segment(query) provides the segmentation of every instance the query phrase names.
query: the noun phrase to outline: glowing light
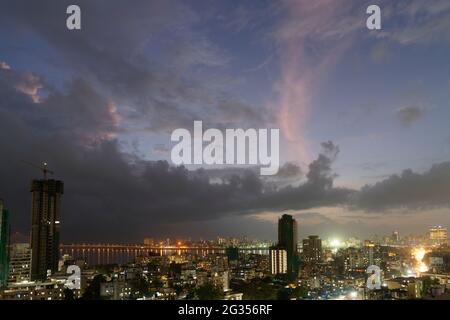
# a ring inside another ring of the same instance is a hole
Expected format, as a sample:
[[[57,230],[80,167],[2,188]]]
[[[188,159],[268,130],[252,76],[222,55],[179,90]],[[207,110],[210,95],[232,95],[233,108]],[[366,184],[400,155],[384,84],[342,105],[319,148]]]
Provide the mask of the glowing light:
[[[415,260],[415,266],[414,268],[416,273],[420,274],[421,273],[426,272],[428,271],[428,267],[426,265],[423,261],[423,259],[425,255],[427,252],[424,248],[415,248],[412,250],[412,254]]]
[[[330,243],[330,246],[334,248],[337,248],[341,246],[341,241],[338,239],[332,239]]]

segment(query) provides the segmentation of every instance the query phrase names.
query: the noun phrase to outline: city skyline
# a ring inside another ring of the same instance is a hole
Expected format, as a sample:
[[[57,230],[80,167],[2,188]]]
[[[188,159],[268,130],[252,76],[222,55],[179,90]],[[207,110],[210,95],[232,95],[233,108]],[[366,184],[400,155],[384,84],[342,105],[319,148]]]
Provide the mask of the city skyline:
[[[450,0],[161,0],[1,0],[0,13],[0,305],[3,300],[38,301],[74,301],[77,306],[87,301],[144,301],[145,313],[184,317],[277,316],[281,310],[294,314],[312,307],[313,313],[327,308],[326,300],[410,300],[417,306],[428,300],[450,300],[450,47]],[[360,303],[339,305],[339,314],[349,316]],[[44,314],[64,315],[70,309],[64,308]],[[100,308],[103,317],[115,308]],[[124,302],[118,308],[129,314]],[[398,315],[406,316],[402,306]]]
[[[423,1],[378,1],[382,15],[382,30],[368,30],[366,25],[368,1],[293,1],[229,2],[135,1],[132,5],[120,0],[104,5],[103,1],[78,1],[83,16],[81,30],[68,30],[65,23],[69,1],[41,1],[37,3],[20,0],[3,2],[0,6],[0,35],[4,40],[0,50],[0,178],[0,197],[4,199],[13,233],[29,235],[31,203],[28,188],[30,181],[39,177],[39,171],[24,162],[36,164],[47,162],[56,179],[65,181],[65,193],[61,211],[61,242],[137,242],[148,236],[213,238],[218,235],[276,239],[275,223],[282,214],[292,215],[298,222],[302,238],[315,233],[323,238],[356,236],[366,238],[373,234],[389,234],[394,228],[402,234],[422,234],[432,225],[450,226],[450,132],[448,128],[450,79],[448,24],[450,17],[450,5],[447,0]],[[280,166],[278,176],[261,177],[257,166],[173,166],[170,161],[170,133],[176,128],[192,128],[194,121],[202,121],[205,128],[280,128]]]

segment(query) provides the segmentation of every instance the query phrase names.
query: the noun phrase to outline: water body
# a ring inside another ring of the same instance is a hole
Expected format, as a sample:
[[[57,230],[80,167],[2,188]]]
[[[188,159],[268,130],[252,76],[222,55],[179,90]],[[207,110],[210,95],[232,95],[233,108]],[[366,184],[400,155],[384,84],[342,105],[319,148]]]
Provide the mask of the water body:
[[[172,249],[126,249],[104,248],[63,248],[59,250],[61,255],[67,254],[76,259],[81,259],[86,261],[89,266],[112,264],[126,264],[135,261],[136,257],[149,256],[159,256],[182,255],[191,254],[189,255],[205,256],[212,254],[225,254],[225,249],[178,249],[180,250]],[[257,249],[253,250],[239,250],[242,252],[254,254],[267,255],[269,254],[269,250],[265,249]]]

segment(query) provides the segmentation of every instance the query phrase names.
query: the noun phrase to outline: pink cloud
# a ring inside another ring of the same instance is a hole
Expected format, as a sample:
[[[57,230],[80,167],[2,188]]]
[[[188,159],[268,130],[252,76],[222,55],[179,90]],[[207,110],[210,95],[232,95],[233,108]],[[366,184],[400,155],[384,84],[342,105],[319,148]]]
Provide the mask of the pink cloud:
[[[2,61],[0,61],[0,69],[6,70],[10,70],[11,68],[6,62]]]
[[[33,102],[37,104],[41,102],[41,99],[38,93],[38,92],[43,86],[39,78],[31,73],[25,73],[21,78],[19,82],[16,86],[16,89],[22,93],[30,97]]]
[[[274,34],[279,47],[281,62],[281,77],[279,85],[279,122],[283,135],[289,145],[289,157],[294,157],[304,163],[308,163],[310,159],[308,150],[307,123],[312,111],[314,95],[318,93],[321,79],[338,62],[344,51],[348,49],[351,42],[350,35],[364,24],[364,20],[349,14],[353,7],[349,3],[339,0],[318,0],[314,1],[302,0],[297,1],[287,0],[283,2],[287,15]]]

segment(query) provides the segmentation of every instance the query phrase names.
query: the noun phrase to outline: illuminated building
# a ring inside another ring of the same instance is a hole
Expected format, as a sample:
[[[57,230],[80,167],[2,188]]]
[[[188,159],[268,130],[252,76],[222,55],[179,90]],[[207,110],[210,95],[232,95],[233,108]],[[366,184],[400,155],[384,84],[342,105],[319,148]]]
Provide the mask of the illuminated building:
[[[7,286],[8,274],[8,245],[9,235],[8,237],[9,231],[9,220],[8,222],[9,215],[8,210],[4,208],[2,200],[0,198],[0,288]]]
[[[227,292],[225,295],[224,300],[242,300],[243,296],[243,293],[237,293]]]
[[[270,269],[270,273],[273,274],[286,274],[288,271],[288,263],[287,250],[281,247],[272,247],[269,252],[270,262],[269,261]]]
[[[56,281],[47,281],[45,282],[32,282],[18,283],[10,284],[7,290],[4,290],[1,294],[0,299],[11,300],[64,300],[64,283]]]
[[[279,219],[278,226],[278,245],[286,250],[287,258],[287,273],[292,276],[296,277],[298,273],[298,268],[297,245],[297,223],[295,219],[290,215],[285,214]]]
[[[218,235],[217,240],[217,244],[220,245],[225,245],[226,243],[226,238],[220,237]]]
[[[64,185],[61,181],[51,180],[43,179],[45,180],[33,180],[31,184],[32,200],[32,219],[31,242],[32,257],[31,262],[31,280],[45,280],[50,273],[54,273],[58,270],[59,254],[60,213],[61,209],[61,199],[63,192]]]
[[[366,258],[367,263],[369,266],[374,264],[374,250],[375,244],[371,241],[369,240],[365,240],[364,243],[364,251]]]
[[[392,279],[386,279],[384,282],[392,298],[397,299],[418,299],[422,298],[422,294],[423,284],[422,280],[415,278],[411,278],[400,277]]]
[[[392,242],[394,243],[398,243],[400,239],[399,234],[399,232],[397,231],[393,231],[391,238]]]
[[[13,245],[11,249],[10,259],[9,264],[9,283],[16,283],[30,280],[29,279],[30,273],[31,256],[31,252],[30,247],[28,243],[19,243]]]
[[[359,248],[355,248],[351,247],[343,250],[340,254],[342,255],[343,261],[343,267],[345,272],[351,271],[357,269],[364,268],[365,265],[364,260],[364,256],[362,250]]]
[[[434,226],[429,229],[429,238],[432,243],[438,244],[445,243],[447,240],[447,228],[440,226]]]
[[[322,240],[317,236],[309,236],[308,239],[304,239],[303,242],[303,257],[305,262],[307,263],[311,263],[313,264],[321,262],[322,258]]]
[[[114,279],[113,281],[108,282],[104,282],[100,284],[100,296],[103,298],[108,298],[113,300],[117,300],[128,299],[131,294],[132,289],[128,284],[127,282]]]

